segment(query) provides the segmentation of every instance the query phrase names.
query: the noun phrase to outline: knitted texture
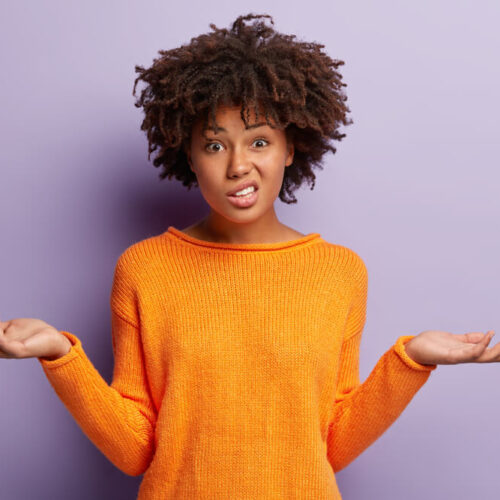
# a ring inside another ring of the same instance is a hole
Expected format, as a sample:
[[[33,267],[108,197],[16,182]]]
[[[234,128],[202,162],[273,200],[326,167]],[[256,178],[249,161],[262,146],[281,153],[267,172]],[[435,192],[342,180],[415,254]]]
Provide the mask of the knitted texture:
[[[419,365],[407,355],[403,345],[414,335],[401,336],[382,356],[362,385],[359,379],[359,349],[366,316],[368,278],[365,263],[352,249],[325,241],[317,232],[281,243],[249,244],[216,243],[199,240],[169,225],[167,231],[132,244],[117,259],[110,299],[114,363],[112,383],[108,385],[87,357],[80,339],[70,332],[60,331],[73,343],[69,352],[56,360],[38,358],[52,387],[88,438],[119,469],[130,476],[144,475],[138,494],[138,500],[199,499],[342,499],[334,474],[343,469],[389,428],[438,365]]]

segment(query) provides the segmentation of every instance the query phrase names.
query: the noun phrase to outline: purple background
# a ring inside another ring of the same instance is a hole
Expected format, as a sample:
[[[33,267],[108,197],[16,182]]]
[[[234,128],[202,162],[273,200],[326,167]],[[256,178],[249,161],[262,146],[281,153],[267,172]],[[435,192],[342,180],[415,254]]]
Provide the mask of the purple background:
[[[178,182],[159,181],[158,172],[147,160],[147,140],[140,127],[143,112],[133,106],[134,64],[150,65],[158,50],[172,48],[209,29],[209,22],[226,28],[240,13],[271,13],[277,30],[322,43],[329,55],[347,62],[341,67],[353,121],[335,155],[328,155],[313,192],[306,186],[296,193],[299,201],[294,207],[275,202],[280,220],[302,232],[320,232],[326,240],[351,247],[362,256],[369,270],[368,311],[360,357],[361,381],[365,380],[381,355],[401,336],[435,328],[458,333],[496,329],[492,345],[500,340],[499,190],[500,72],[498,62],[500,8],[496,1],[344,2],[223,2],[97,1],[2,2],[0,16],[2,84],[0,208],[1,254],[0,318],[37,317],[79,336],[90,359],[109,384],[112,373],[109,297],[114,266],[118,255],[131,243],[163,231],[171,224],[181,229],[202,217],[209,209],[197,189],[188,193]],[[498,498],[500,391],[499,364],[439,365],[396,422],[352,464],[336,475],[345,500],[442,498],[494,500]],[[117,470],[83,434],[48,383],[37,360],[0,360],[0,494],[1,500],[134,499],[141,477],[130,477]]]

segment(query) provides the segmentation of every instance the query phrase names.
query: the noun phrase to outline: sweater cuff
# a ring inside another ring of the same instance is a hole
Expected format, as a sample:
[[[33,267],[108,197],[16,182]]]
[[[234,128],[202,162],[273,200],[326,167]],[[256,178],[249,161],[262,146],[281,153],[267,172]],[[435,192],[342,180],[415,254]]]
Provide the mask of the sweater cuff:
[[[69,351],[64,355],[58,358],[53,360],[45,359],[41,357],[37,358],[40,363],[43,367],[52,369],[63,365],[75,358],[79,355],[79,351],[83,348],[82,347],[80,339],[71,333],[66,331],[61,331],[59,332],[69,339],[72,345]]]
[[[394,351],[396,352],[406,365],[413,369],[424,371],[432,371],[436,369],[437,365],[433,364],[428,365],[426,364],[421,364],[412,359],[407,353],[404,345],[412,339],[416,335],[408,335],[404,336],[400,336],[394,345]]]

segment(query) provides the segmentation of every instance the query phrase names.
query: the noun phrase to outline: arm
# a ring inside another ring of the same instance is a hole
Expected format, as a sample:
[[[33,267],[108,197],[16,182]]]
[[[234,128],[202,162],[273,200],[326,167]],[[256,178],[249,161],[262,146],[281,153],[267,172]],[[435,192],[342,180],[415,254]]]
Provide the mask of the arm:
[[[156,420],[156,412],[150,395],[145,372],[138,321],[133,304],[126,304],[127,300],[133,301],[133,292],[130,280],[127,275],[125,258],[121,255],[116,266],[111,297],[111,319],[114,362],[112,383],[108,385],[85,354],[80,340],[74,335],[65,331],[60,331],[72,344],[71,349],[61,357],[51,360],[37,357],[50,383],[61,400],[86,435],[111,462],[125,473],[134,476],[140,475],[147,469],[154,453],[154,436]]]
[[[386,431],[403,411],[437,365],[422,365],[410,358],[403,345],[412,339],[412,335],[400,336],[392,347],[383,354],[365,381],[361,384],[359,378],[359,349],[366,317],[367,289],[367,270],[362,262],[358,290],[348,315],[345,332],[345,339],[342,346],[335,402],[327,439],[328,459],[334,471],[338,472],[349,464]]]

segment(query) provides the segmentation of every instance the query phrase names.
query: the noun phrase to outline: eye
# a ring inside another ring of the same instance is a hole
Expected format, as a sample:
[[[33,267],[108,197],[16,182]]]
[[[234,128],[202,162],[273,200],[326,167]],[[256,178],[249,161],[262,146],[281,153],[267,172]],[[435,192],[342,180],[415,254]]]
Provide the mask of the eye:
[[[213,142],[208,144],[207,144],[205,148],[208,151],[212,152],[216,152],[220,151],[220,149],[216,150],[212,149],[209,148],[212,146],[220,146],[222,145],[218,142]]]
[[[254,144],[258,142],[264,143],[268,144],[268,141],[264,139],[256,139],[254,142]]]

